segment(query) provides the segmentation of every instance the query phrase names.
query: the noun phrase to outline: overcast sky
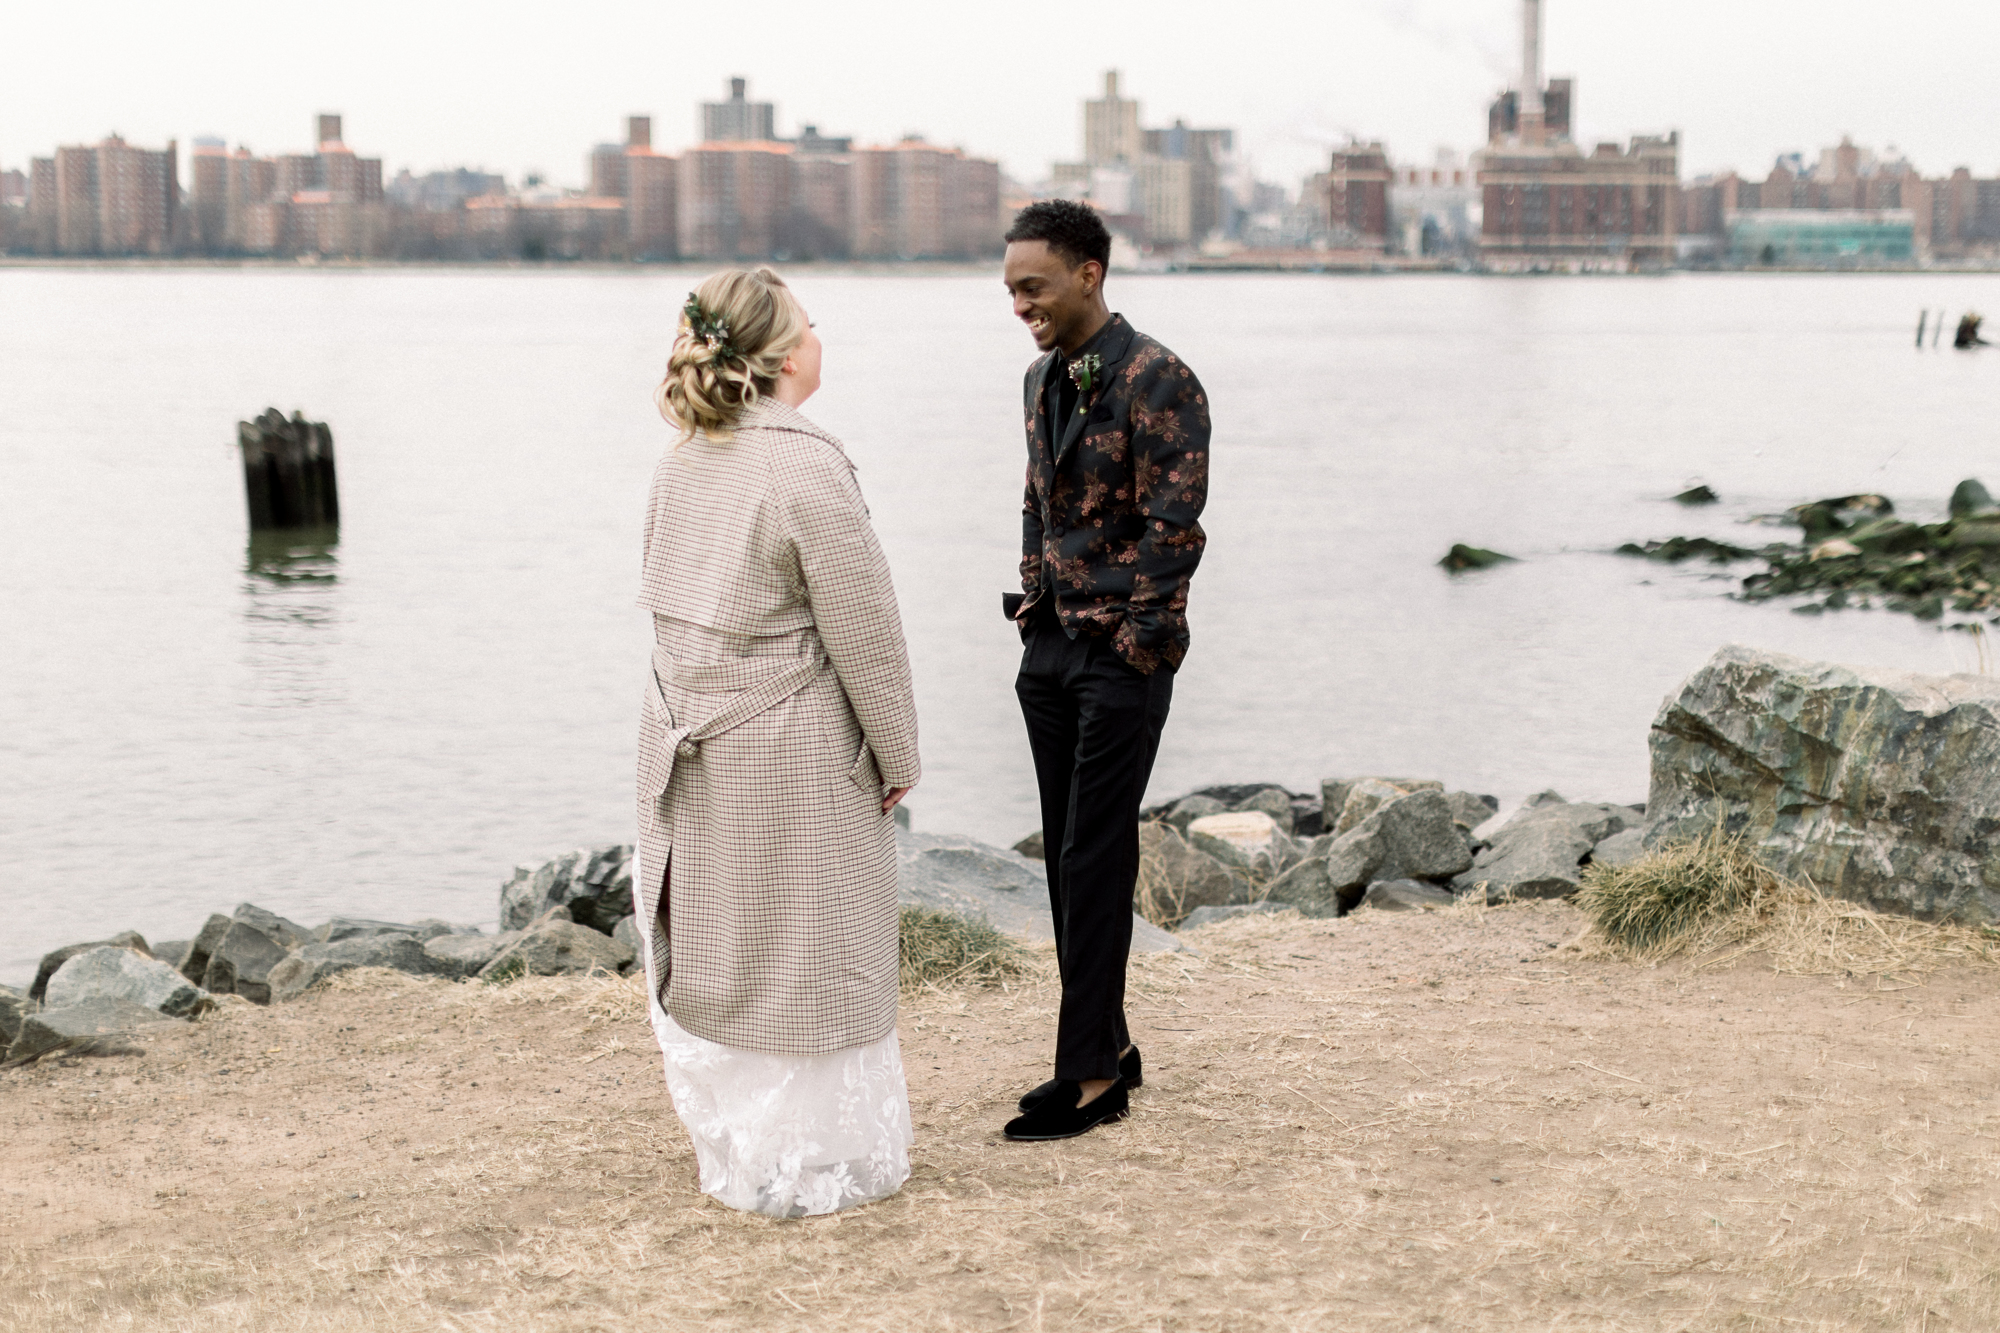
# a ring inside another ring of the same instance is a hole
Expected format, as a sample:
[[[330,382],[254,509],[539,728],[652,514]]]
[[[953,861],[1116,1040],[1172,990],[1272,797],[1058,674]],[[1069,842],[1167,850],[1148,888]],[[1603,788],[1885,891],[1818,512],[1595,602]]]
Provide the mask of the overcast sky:
[[[11,5],[0,86],[0,166],[116,131],[143,145],[213,133],[264,154],[307,149],[315,111],[344,112],[348,144],[395,170],[465,165],[580,184],[590,144],[620,137],[624,114],[652,113],[657,146],[672,150],[696,138],[696,102],[720,96],[730,74],[750,77],[753,97],[776,102],[781,135],[811,121],[825,132],[884,142],[911,132],[999,159],[1012,175],[1031,182],[1080,150],[1080,99],[1095,94],[1104,68],[1119,68],[1147,123],[1236,127],[1261,176],[1292,186],[1347,134],[1383,139],[1397,160],[1426,161],[1440,144],[1468,151],[1484,139],[1484,106],[1518,66],[1516,0],[1159,0],[1147,5],[964,5],[904,0],[752,4],[603,0],[481,6],[420,0],[279,4],[266,0],[189,0],[173,4]],[[1579,139],[1680,129],[1685,177],[1729,166],[1760,177],[1780,150],[1816,151],[1847,133],[1863,144],[1900,146],[1927,175],[1966,165],[1982,176],[2000,175],[2000,113],[1992,57],[2000,48],[2000,5],[1991,0],[1680,0],[1546,0],[1548,72],[1579,79]]]

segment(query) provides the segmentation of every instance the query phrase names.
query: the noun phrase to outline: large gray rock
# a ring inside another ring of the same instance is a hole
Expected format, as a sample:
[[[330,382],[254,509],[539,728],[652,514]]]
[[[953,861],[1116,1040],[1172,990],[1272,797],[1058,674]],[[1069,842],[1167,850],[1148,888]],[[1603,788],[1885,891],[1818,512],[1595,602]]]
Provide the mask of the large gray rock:
[[[116,1037],[166,1025],[178,1025],[182,1020],[169,1018],[152,1009],[124,1000],[101,998],[73,1006],[43,1009],[24,1016],[18,1033],[5,1054],[10,1061],[22,1060],[63,1050],[89,1051]]]
[[[1422,910],[1434,910],[1452,905],[1456,900],[1452,894],[1433,885],[1410,879],[1378,881],[1369,885],[1360,903],[1361,908],[1397,911]]]
[[[1451,804],[1438,788],[1420,788],[1379,808],[1370,818],[1382,828],[1384,855],[1374,877],[1381,879],[1441,880],[1470,868],[1473,862],[1470,841],[1465,831],[1457,825]]]
[[[1169,824],[1148,821],[1139,826],[1141,862],[1138,892],[1150,897],[1154,919],[1176,923],[1200,907],[1247,903],[1254,889],[1240,859],[1226,863],[1202,847],[1199,840],[1186,839]],[[1241,855],[1233,848],[1229,849],[1232,858]],[[1046,904],[1047,892],[1043,885],[1042,899]]]
[[[452,970],[432,957],[424,942],[412,934],[398,932],[353,936],[334,942],[308,944],[291,953],[270,970],[268,980],[271,1001],[292,1000],[320,982],[338,973],[361,967],[380,967],[417,975],[453,975]]]
[[[234,923],[230,916],[212,913],[176,965],[187,979],[199,985],[203,984],[214,952]]]
[[[151,951],[152,956],[178,970],[184,961],[189,948],[192,942],[188,940],[165,940],[154,944]]]
[[[1499,806],[1497,799],[1489,795],[1479,795],[1467,792],[1446,792],[1445,797],[1454,821],[1469,832],[1475,830],[1498,813]]]
[[[1990,922],[2000,915],[2000,679],[1970,675],[1926,676],[1903,671],[1847,668],[1733,645],[1720,650],[1665,701],[1652,726],[1648,848],[1697,836],[1718,823],[1743,836],[1773,871],[1839,897],[1922,918]]]
[[[455,933],[436,937],[424,942],[423,948],[431,961],[432,971],[459,981],[474,976],[521,936],[519,931],[510,931],[491,936]]]
[[[629,973],[633,967],[639,966],[642,958],[642,941],[637,925],[635,914],[621,919],[612,933],[612,938],[632,951],[634,961],[624,969]]]
[[[408,935],[422,941],[453,932],[453,927],[442,920],[429,918],[412,923],[397,923],[355,918],[335,917],[316,929],[313,934],[315,940],[322,943],[333,943],[355,938],[392,934]]]
[[[232,920],[252,927],[288,949],[314,942],[315,937],[308,928],[252,903],[245,902],[238,905],[232,914]]]
[[[1314,840],[1307,858],[1272,881],[1265,895],[1272,900],[1292,903],[1309,916],[1342,915],[1360,903],[1367,886],[1377,880],[1446,878],[1474,865],[1470,841],[1464,829],[1454,822],[1451,806],[1438,786],[1430,784],[1386,799],[1343,833]],[[1379,793],[1357,782],[1347,801],[1350,811]]]
[[[236,994],[256,1004],[269,1004],[271,999],[269,973],[288,956],[290,948],[262,926],[263,919],[271,915],[260,910],[248,917],[237,916],[212,951],[201,985],[213,994]],[[304,935],[299,944],[312,942],[309,935]],[[285,938],[293,938],[291,931],[283,931]]]
[[[1271,785],[1234,803],[1230,808],[1236,811],[1260,811],[1270,816],[1280,831],[1288,835],[1293,832],[1294,816],[1293,798],[1287,789]]]
[[[1613,866],[1629,865],[1645,855],[1643,827],[1632,827],[1614,834],[1595,845],[1590,856],[1591,863]]]
[[[633,960],[636,951],[605,933],[552,916],[531,925],[480,970],[481,979],[498,980],[517,975],[561,975],[601,971],[620,974]]]
[[[578,849],[539,865],[518,865],[511,879],[501,887],[500,925],[503,930],[524,929],[552,907],[566,907],[571,920],[608,936],[622,917],[633,913],[633,846],[620,844]]]
[[[1404,792],[1428,788],[1442,790],[1443,784],[1436,780],[1373,776],[1322,780],[1321,799],[1325,833],[1337,833],[1337,822],[1354,787],[1363,782],[1381,782]]]
[[[43,1001],[48,983],[57,970],[71,958],[89,950],[110,945],[133,949],[150,956],[151,951],[143,937],[136,932],[127,931],[115,935],[109,939],[69,945],[49,952],[40,961],[36,975],[28,992],[29,998],[37,1002]]]
[[[109,945],[87,950],[68,959],[48,981],[45,1000],[50,1008],[66,1008],[101,999],[127,1001],[176,1019],[192,1017],[213,1006],[209,994],[188,982],[175,967],[129,948]]]
[[[1230,807],[1216,798],[1201,794],[1194,794],[1182,798],[1173,804],[1163,821],[1184,834],[1189,824],[1197,819],[1226,812]]]
[[[4,1058],[4,1053],[18,1035],[21,1023],[26,1016],[34,1012],[38,1007],[25,990],[9,986],[0,985],[0,1058]]]
[[[1003,933],[1032,943],[1054,940],[1045,865],[963,836],[914,833],[898,830],[899,903],[983,918]],[[1136,952],[1168,952],[1185,948],[1173,936],[1134,913],[1132,949]],[[1141,824],[1142,853],[1149,826]]]
[[[1294,908],[1309,917],[1336,917],[1350,910],[1366,883],[1366,873],[1353,871],[1351,855],[1335,866],[1325,857],[1308,858],[1296,865],[1265,887],[1266,901],[1277,906]]]
[[[1598,844],[1637,821],[1629,807],[1602,804],[1545,802],[1521,808],[1493,834],[1490,846],[1478,853],[1470,869],[1457,876],[1452,884],[1457,893],[1483,892],[1491,904],[1510,898],[1567,898],[1581,886],[1582,865]]]

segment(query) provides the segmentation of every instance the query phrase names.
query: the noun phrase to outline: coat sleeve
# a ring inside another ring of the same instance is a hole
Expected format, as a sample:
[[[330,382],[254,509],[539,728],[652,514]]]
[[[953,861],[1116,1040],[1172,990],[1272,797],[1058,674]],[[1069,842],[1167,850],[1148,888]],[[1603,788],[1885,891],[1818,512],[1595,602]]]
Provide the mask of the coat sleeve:
[[[1204,391],[1190,369],[1175,356],[1165,353],[1135,387],[1130,414],[1132,462],[1136,502],[1145,527],[1137,545],[1133,585],[1125,618],[1114,636],[1114,648],[1135,668],[1150,674],[1167,653],[1170,663],[1184,622],[1189,584],[1205,548],[1205,534],[1198,521],[1206,500],[1210,439],[1210,415]]]
[[[849,464],[829,449],[802,457],[780,479],[786,530],[792,544],[815,625],[887,787],[913,787],[920,774],[912,674],[891,575]]]

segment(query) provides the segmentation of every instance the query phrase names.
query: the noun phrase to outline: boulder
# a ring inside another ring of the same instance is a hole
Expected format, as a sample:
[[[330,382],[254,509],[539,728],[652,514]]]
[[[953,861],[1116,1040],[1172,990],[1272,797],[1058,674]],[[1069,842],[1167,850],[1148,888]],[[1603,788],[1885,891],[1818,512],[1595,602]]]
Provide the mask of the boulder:
[[[212,951],[201,985],[213,994],[237,994],[256,1004],[269,1004],[271,999],[269,977],[271,970],[286,958],[290,951],[286,945],[255,923],[259,918],[254,916],[249,919],[232,919],[229,929]],[[300,942],[312,943],[309,934]]]
[[[1265,889],[1266,901],[1275,908],[1291,907],[1308,917],[1336,917],[1351,909],[1365,883],[1365,874],[1357,879],[1350,862],[1345,860],[1337,865],[1322,857],[1313,857],[1302,861],[1270,883]]]
[[[46,1008],[24,1016],[19,1031],[6,1053],[9,1061],[24,1060],[64,1050],[84,1052],[100,1047],[109,1039],[163,1025],[177,1025],[181,1020],[169,1018],[152,1009],[123,999],[101,998],[62,1008]]]
[[[1014,844],[1012,850],[1025,858],[1040,861],[1046,861],[1045,836],[1043,830],[1037,829]]]
[[[1977,514],[1989,513],[1995,509],[1995,503],[1991,494],[1978,479],[1969,478],[1958,483],[1949,500],[1948,511],[1951,518],[1958,519]]]
[[[1433,885],[1410,879],[1398,879],[1372,883],[1368,887],[1360,903],[1360,907],[1394,911],[1431,910],[1452,905],[1456,900],[1452,894]]]
[[[1330,778],[1321,782],[1321,801],[1324,823],[1322,833],[1336,833],[1338,820],[1354,787],[1362,782],[1381,782],[1404,793],[1422,789],[1444,789],[1441,781],[1395,777],[1371,776],[1344,779]]]
[[[562,975],[601,971],[618,974],[634,960],[635,951],[608,934],[552,916],[526,928],[479,971],[482,980],[501,980],[516,975]]]
[[[152,956],[178,970],[185,960],[187,952],[192,942],[187,940],[167,940],[154,944],[151,951]]]
[[[1033,943],[1053,941],[1053,933],[1046,865],[966,837],[898,831],[898,902],[905,906],[919,906],[986,920],[1004,934]],[[1132,948],[1136,952],[1176,951],[1184,948],[1171,934],[1134,914]],[[1143,859],[1148,831],[1162,826],[1142,823],[1140,829]]]
[[[394,923],[354,918],[336,917],[316,929],[313,933],[315,941],[323,943],[332,943],[354,938],[391,934],[408,935],[422,941],[454,932],[450,924],[435,918],[430,918],[414,923]]]
[[[1380,824],[1383,840],[1383,857],[1376,869],[1376,879],[1444,880],[1470,868],[1474,861],[1468,834],[1456,824],[1450,804],[1444,793],[1434,788],[1415,790],[1380,807],[1368,820]]]
[[[1260,810],[1252,810],[1208,815],[1190,822],[1186,830],[1187,841],[1194,848],[1214,858],[1223,864],[1244,871],[1254,870],[1261,855],[1267,864],[1283,849],[1279,841],[1283,835],[1270,815]]]
[[[1439,566],[1454,574],[1472,570],[1488,569],[1501,564],[1514,562],[1516,558],[1488,549],[1458,543],[1453,544],[1445,556],[1438,562]]]
[[[1741,836],[1775,872],[1839,897],[1930,920],[2000,921],[2000,679],[1970,675],[1928,676],[1903,671],[1847,668],[1734,645],[1720,650],[1664,702],[1652,726],[1648,848],[1698,836],[1718,824]]]
[[[1492,835],[1491,844],[1475,856],[1471,868],[1455,877],[1452,885],[1458,893],[1483,892],[1490,903],[1512,898],[1563,898],[1574,894],[1581,885],[1581,867],[1598,843],[1638,822],[1629,807],[1544,800],[1524,806]]]
[[[1288,835],[1293,832],[1294,812],[1294,799],[1287,789],[1271,785],[1233,804],[1230,809],[1238,812],[1259,811],[1268,815],[1280,831]]]
[[[1166,814],[1164,821],[1184,834],[1191,823],[1195,820],[1228,812],[1229,807],[1221,801],[1209,796],[1197,794],[1185,797],[1175,803]]]
[[[1387,803],[1408,794],[1408,789],[1375,778],[1363,778],[1352,784],[1330,830],[1337,836],[1349,831]]]
[[[0,1058],[4,1058],[5,1053],[18,1035],[21,1023],[26,1016],[34,1012],[38,1007],[25,991],[14,987],[0,985]]]
[[[643,955],[642,939],[636,922],[636,914],[621,919],[613,931],[612,938],[616,941],[623,944],[632,951],[634,961],[623,970],[629,972],[642,965]]]
[[[130,1002],[173,1018],[190,1018],[210,1008],[213,1003],[207,993],[189,982],[175,967],[126,947],[107,945],[85,951],[68,959],[51,977],[46,987],[46,1003],[52,1008],[64,1008],[104,999]]]
[[[1498,812],[1499,804],[1496,798],[1489,795],[1477,795],[1466,792],[1446,792],[1445,797],[1453,822],[1470,833],[1478,828]]]
[[[1634,826],[1612,835],[1596,844],[1590,855],[1590,861],[1594,864],[1621,866],[1632,863],[1645,855],[1643,828]]]
[[[1141,867],[1137,892],[1150,900],[1149,910],[1155,919],[1171,922],[1183,919],[1199,907],[1245,903],[1252,890],[1250,881],[1234,862],[1224,862],[1188,841],[1166,823],[1147,822],[1140,825]]]
[[[214,952],[233,923],[230,917],[219,914],[211,914],[177,965],[187,979],[199,985],[203,984]]]
[[[423,942],[432,972],[457,980],[473,977],[500,953],[518,939],[522,932],[510,931],[491,936],[459,933],[438,936]]]
[[[578,849],[537,866],[522,864],[501,888],[500,923],[502,930],[524,929],[552,907],[565,906],[572,921],[608,936],[622,917],[633,913],[633,846],[621,844]]]
[[[151,951],[143,937],[136,932],[128,931],[115,935],[109,939],[75,944],[56,949],[43,956],[28,993],[30,999],[38,1003],[42,1002],[50,979],[69,959],[89,950],[112,945],[134,950],[150,956]]]
[[[433,957],[427,950],[427,943],[405,932],[353,936],[329,943],[310,943],[293,952],[271,969],[268,978],[271,1001],[292,1000],[328,977],[359,967],[386,968],[416,975],[453,975],[453,970]]]
[[[238,905],[232,914],[233,920],[250,926],[288,949],[314,942],[315,937],[308,928],[251,903],[246,902]]]
[[[1181,923],[1179,929],[1183,931],[1243,916],[1279,913],[1298,910],[1289,904],[1265,901],[1257,903],[1216,906],[1205,906],[1198,908]]]
[[[1291,831],[1294,837],[1308,840],[1325,832],[1325,813],[1318,795],[1295,795],[1292,799],[1292,822]]]

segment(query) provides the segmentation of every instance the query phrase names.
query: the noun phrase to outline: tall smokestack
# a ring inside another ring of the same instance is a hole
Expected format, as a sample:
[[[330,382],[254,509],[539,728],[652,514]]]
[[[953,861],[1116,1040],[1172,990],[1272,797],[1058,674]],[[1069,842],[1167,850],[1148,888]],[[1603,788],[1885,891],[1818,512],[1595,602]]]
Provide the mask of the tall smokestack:
[[[1545,113],[1543,93],[1541,0],[1522,0],[1522,70],[1519,94],[1519,135],[1524,144],[1539,146],[1545,142]]]

